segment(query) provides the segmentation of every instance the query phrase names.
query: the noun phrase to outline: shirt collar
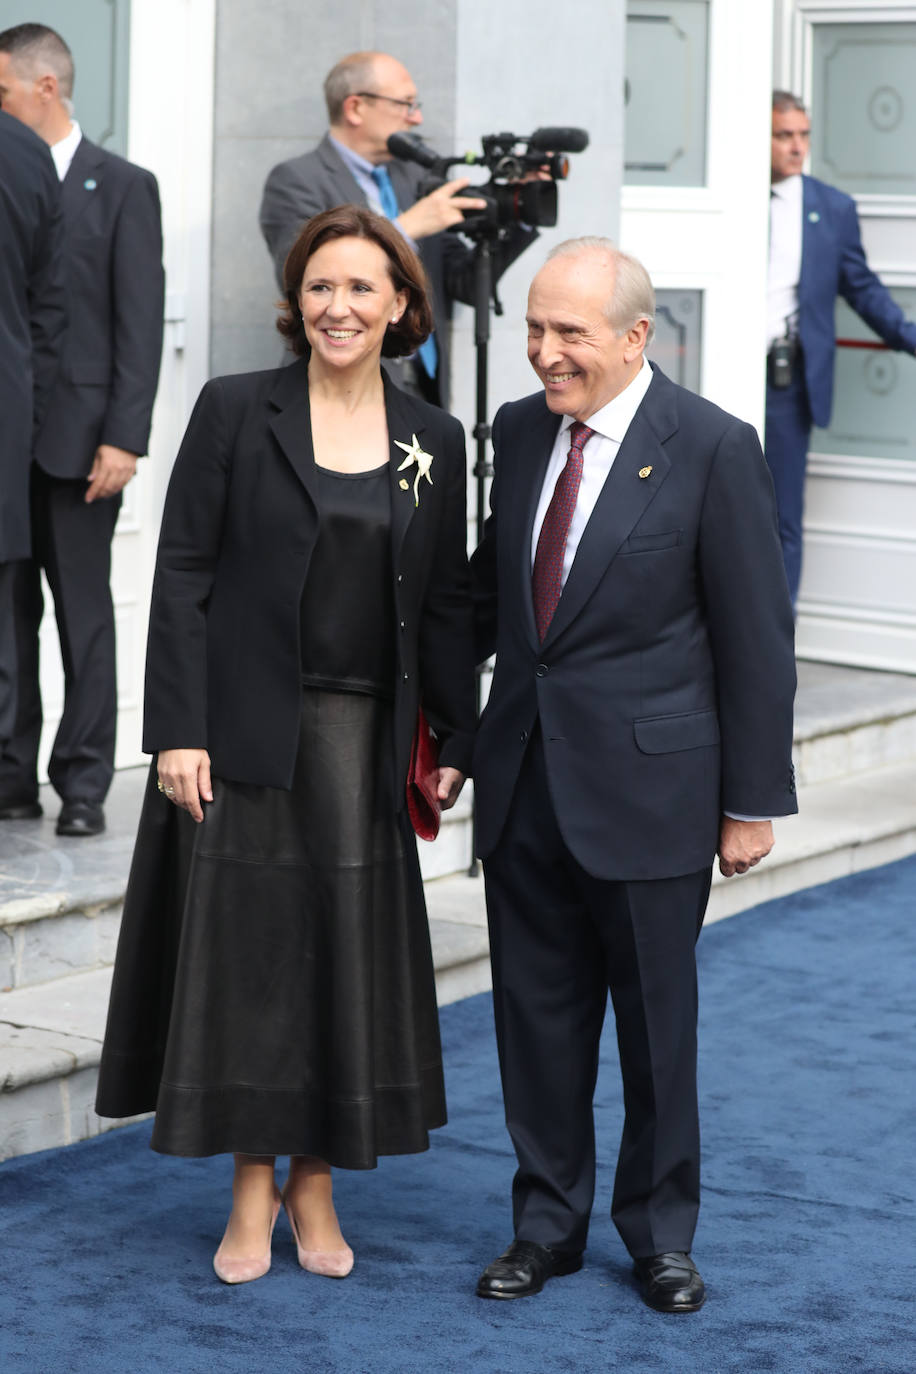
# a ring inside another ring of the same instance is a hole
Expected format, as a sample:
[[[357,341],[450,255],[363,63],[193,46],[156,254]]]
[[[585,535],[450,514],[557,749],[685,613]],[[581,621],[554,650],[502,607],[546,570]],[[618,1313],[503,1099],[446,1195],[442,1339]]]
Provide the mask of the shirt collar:
[[[335,138],[333,134],[329,134],[330,140],[344,161],[351,170],[358,170],[365,176],[371,177],[374,170],[374,165],[352,149]]]
[[[627,387],[588,419],[587,424],[590,429],[616,443],[621,443],[652,381],[653,371],[644,356],[641,367]],[[575,422],[572,417],[564,416],[562,428],[566,430]]]
[[[800,172],[771,185],[771,194],[775,197],[790,204],[800,202],[802,190],[802,176]]]
[[[82,137],[81,129],[78,123],[74,118],[70,130],[66,136],[51,146],[50,150],[59,179],[62,181],[66,175]]]

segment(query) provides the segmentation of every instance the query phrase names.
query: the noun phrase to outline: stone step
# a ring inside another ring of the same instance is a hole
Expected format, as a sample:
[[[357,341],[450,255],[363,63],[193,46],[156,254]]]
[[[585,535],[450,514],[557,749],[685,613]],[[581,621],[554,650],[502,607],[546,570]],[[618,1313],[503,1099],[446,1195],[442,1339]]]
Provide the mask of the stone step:
[[[798,785],[811,785],[916,760],[916,676],[856,669],[839,669],[832,665],[803,662],[798,663],[798,691],[796,700],[794,758]]]
[[[111,973],[110,967],[101,967],[0,993],[0,1159],[85,1138],[120,1123],[99,1121],[92,1109]],[[916,853],[916,762],[800,789],[800,815],[776,823],[777,843],[771,856],[747,875],[729,880],[714,878],[707,920],[713,922],[775,897]],[[483,880],[459,874],[427,882],[426,888],[440,1005],[484,990],[490,986]]]

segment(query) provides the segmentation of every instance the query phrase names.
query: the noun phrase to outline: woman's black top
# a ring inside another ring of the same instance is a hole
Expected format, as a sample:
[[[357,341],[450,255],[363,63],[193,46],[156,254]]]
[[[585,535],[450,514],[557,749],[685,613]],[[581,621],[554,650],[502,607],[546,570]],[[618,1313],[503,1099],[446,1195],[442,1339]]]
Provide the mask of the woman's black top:
[[[396,668],[392,579],[390,489],[388,465],[368,472],[349,474],[318,467],[319,530],[301,600],[300,631],[302,678],[306,685],[333,690],[356,691],[393,699]]]

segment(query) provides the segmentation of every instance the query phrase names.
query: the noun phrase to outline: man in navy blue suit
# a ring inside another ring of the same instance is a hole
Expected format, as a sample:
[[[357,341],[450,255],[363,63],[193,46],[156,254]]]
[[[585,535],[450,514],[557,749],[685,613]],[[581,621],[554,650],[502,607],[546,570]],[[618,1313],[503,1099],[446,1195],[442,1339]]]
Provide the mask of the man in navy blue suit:
[[[801,100],[786,91],[774,91],[772,115],[772,172],[768,306],[768,355],[765,454],[776,490],[780,535],[792,602],[796,601],[801,571],[804,480],[811,425],[827,426],[831,415],[835,345],[834,306],[838,293],[892,349],[916,354],[916,323],[909,322],[865,259],[855,203],[851,197],[801,171],[809,147],[810,121]]]
[[[770,818],[797,811],[790,752],[795,673],[792,618],[778,541],[772,486],[754,428],[672,383],[643,357],[654,324],[655,293],[643,266],[604,239],[586,238],[557,246],[533,282],[528,301],[528,356],[542,389],[500,408],[495,420],[491,514],[473,563],[480,657],[496,650],[495,673],[473,753],[479,853],[484,862],[493,968],[494,1011],[508,1126],[519,1162],[513,1188],[514,1240],[480,1277],[477,1292],[483,1298],[514,1299],[537,1293],[546,1280],[581,1269],[595,1187],[594,1097],[600,1036],[610,989],[616,1020],[626,1107],[611,1215],[633,1259],[645,1302],[663,1312],[695,1312],[704,1301],[704,1284],[690,1254],[699,1205],[700,1159],[696,1066],[697,987],[694,947],[702,924],[716,851],[724,876],[746,872],[774,843]]]

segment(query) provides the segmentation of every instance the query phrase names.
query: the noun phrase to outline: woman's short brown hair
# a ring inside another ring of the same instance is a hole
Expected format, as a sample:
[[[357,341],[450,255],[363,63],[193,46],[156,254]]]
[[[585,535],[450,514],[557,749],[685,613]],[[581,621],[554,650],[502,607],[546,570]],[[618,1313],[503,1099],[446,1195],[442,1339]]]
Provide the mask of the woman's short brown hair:
[[[387,257],[389,274],[396,291],[407,292],[408,303],[398,322],[388,325],[381,351],[384,357],[399,357],[413,353],[432,331],[433,325],[426,274],[418,256],[389,220],[362,207],[350,204],[337,207],[314,216],[306,223],[288,255],[284,267],[284,285],[285,297],[277,324],[278,331],[289,341],[292,351],[301,357],[311,351],[305,335],[298,294],[309,259],[324,244],[334,239],[351,237],[369,240],[379,246]]]

